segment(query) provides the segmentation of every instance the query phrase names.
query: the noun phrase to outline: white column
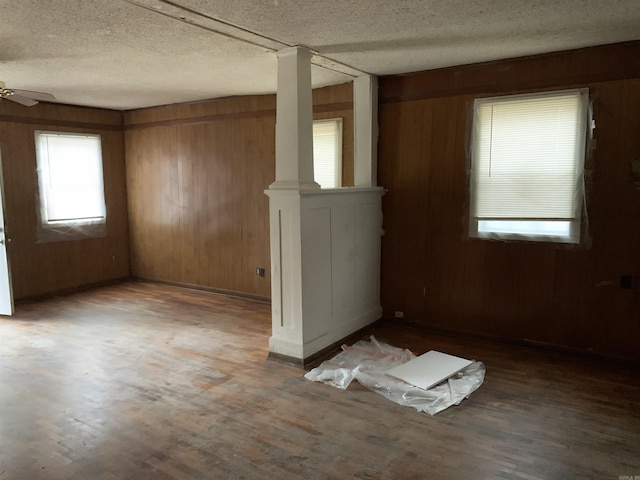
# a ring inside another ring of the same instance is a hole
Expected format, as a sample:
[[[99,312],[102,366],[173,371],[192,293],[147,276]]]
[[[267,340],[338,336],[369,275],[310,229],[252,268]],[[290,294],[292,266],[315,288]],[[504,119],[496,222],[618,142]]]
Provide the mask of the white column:
[[[278,80],[276,126],[276,181],[268,188],[273,189],[297,189],[320,188],[313,178],[313,137],[312,124],[313,120],[312,105],[311,70],[311,53],[308,49],[301,47],[291,47],[277,53],[278,61]]]
[[[378,129],[378,90],[377,77],[369,75],[364,75],[354,79],[354,182],[356,187],[369,187],[377,185],[377,151]]]
[[[311,51],[301,47],[292,47],[278,52],[278,80],[276,123],[276,178],[266,191],[270,201],[270,228],[272,311],[272,335],[269,342],[271,355],[278,355],[301,361],[305,358],[303,330],[304,320],[302,286],[302,239],[300,197],[300,191],[321,189],[313,179],[312,89],[311,80]]]
[[[362,172],[358,180],[368,188],[322,190],[313,179],[312,91],[311,86],[311,52],[305,48],[292,47],[278,53],[278,78],[276,144],[276,180],[265,192],[269,198],[270,221],[272,335],[269,340],[270,356],[301,364],[334,343],[380,318],[379,285],[382,187],[370,187],[376,183],[375,163],[371,163],[371,155],[375,155],[377,123],[372,118],[377,102],[374,77],[365,77],[357,82],[356,90],[363,99],[355,101],[362,112],[358,114],[360,135]]]

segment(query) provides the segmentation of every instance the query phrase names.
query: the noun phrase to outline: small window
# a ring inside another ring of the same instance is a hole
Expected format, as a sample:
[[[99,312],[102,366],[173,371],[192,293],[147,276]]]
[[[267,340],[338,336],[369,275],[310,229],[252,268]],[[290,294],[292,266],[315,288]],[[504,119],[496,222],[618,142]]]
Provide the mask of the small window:
[[[313,122],[313,148],[314,180],[323,188],[337,188],[342,186],[342,119],[331,119],[329,120],[321,120]]]
[[[480,99],[474,101],[473,130],[471,149],[471,166],[470,233],[472,237],[572,243],[580,243],[580,223],[584,192],[582,175],[584,163],[586,130],[588,109],[588,89]]]
[[[69,240],[104,235],[104,228],[91,228],[96,225],[104,225],[106,218],[106,210],[104,196],[103,173],[100,135],[35,131],[39,186],[39,214],[40,220],[39,241]],[[46,232],[57,234],[52,237]]]

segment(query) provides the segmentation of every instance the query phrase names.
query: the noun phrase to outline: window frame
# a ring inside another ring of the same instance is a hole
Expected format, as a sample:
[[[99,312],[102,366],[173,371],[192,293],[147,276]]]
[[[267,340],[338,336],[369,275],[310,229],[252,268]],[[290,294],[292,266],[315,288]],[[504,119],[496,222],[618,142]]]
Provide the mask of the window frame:
[[[468,218],[468,237],[473,238],[495,240],[541,242],[565,244],[580,244],[584,239],[583,224],[582,219],[586,204],[586,197],[584,177],[584,171],[587,160],[588,142],[591,137],[590,132],[593,127],[588,88],[569,89],[490,97],[476,98],[471,105],[470,119],[469,152]],[[565,96],[573,93],[579,97],[579,104],[577,137],[572,137],[578,139],[575,157],[576,162],[574,177],[573,195],[575,199],[573,217],[569,219],[528,218],[484,218],[475,216],[474,211],[475,191],[477,187],[474,168],[477,153],[474,148],[478,140],[479,132],[477,126],[478,105],[520,101],[530,99],[541,99],[557,96]],[[544,222],[548,224],[549,232],[553,231],[552,223],[568,222],[567,235],[560,234],[537,232],[525,232],[524,228],[519,232],[504,232],[493,230],[482,230],[480,223],[487,221],[502,222],[503,225],[510,222],[537,223],[542,227]]]

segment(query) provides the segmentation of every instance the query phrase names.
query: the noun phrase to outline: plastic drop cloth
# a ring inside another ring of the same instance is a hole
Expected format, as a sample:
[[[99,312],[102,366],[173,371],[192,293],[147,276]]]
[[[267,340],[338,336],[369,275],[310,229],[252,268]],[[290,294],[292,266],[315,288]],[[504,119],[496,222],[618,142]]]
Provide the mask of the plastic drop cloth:
[[[334,357],[305,374],[305,379],[325,383],[336,388],[346,390],[353,380],[398,404],[412,407],[418,410],[433,415],[453,405],[458,405],[482,384],[485,376],[485,368],[482,362],[475,362],[444,382],[428,390],[424,390],[402,381],[386,375],[387,371],[416,357],[410,350],[398,348],[378,341],[371,335],[370,341],[362,340],[347,348]]]

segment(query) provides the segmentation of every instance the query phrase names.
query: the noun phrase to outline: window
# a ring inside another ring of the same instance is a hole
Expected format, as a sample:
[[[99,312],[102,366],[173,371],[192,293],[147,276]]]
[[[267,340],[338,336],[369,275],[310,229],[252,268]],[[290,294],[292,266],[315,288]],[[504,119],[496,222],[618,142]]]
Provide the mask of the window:
[[[313,148],[314,180],[323,188],[337,188],[342,186],[342,119],[332,119],[330,120],[321,120],[313,122]]]
[[[39,241],[45,241],[100,236],[104,235],[104,229],[90,227],[101,224],[104,228],[106,213],[104,196],[101,139],[100,135],[35,131],[39,186],[39,207],[40,221]],[[58,234],[57,238],[40,234],[46,232]]]
[[[471,149],[471,163],[470,236],[484,238],[515,239],[569,243],[580,243],[580,222],[584,191],[582,175],[584,162],[585,141],[588,107],[588,89],[545,93],[480,99],[474,101],[473,130]]]

